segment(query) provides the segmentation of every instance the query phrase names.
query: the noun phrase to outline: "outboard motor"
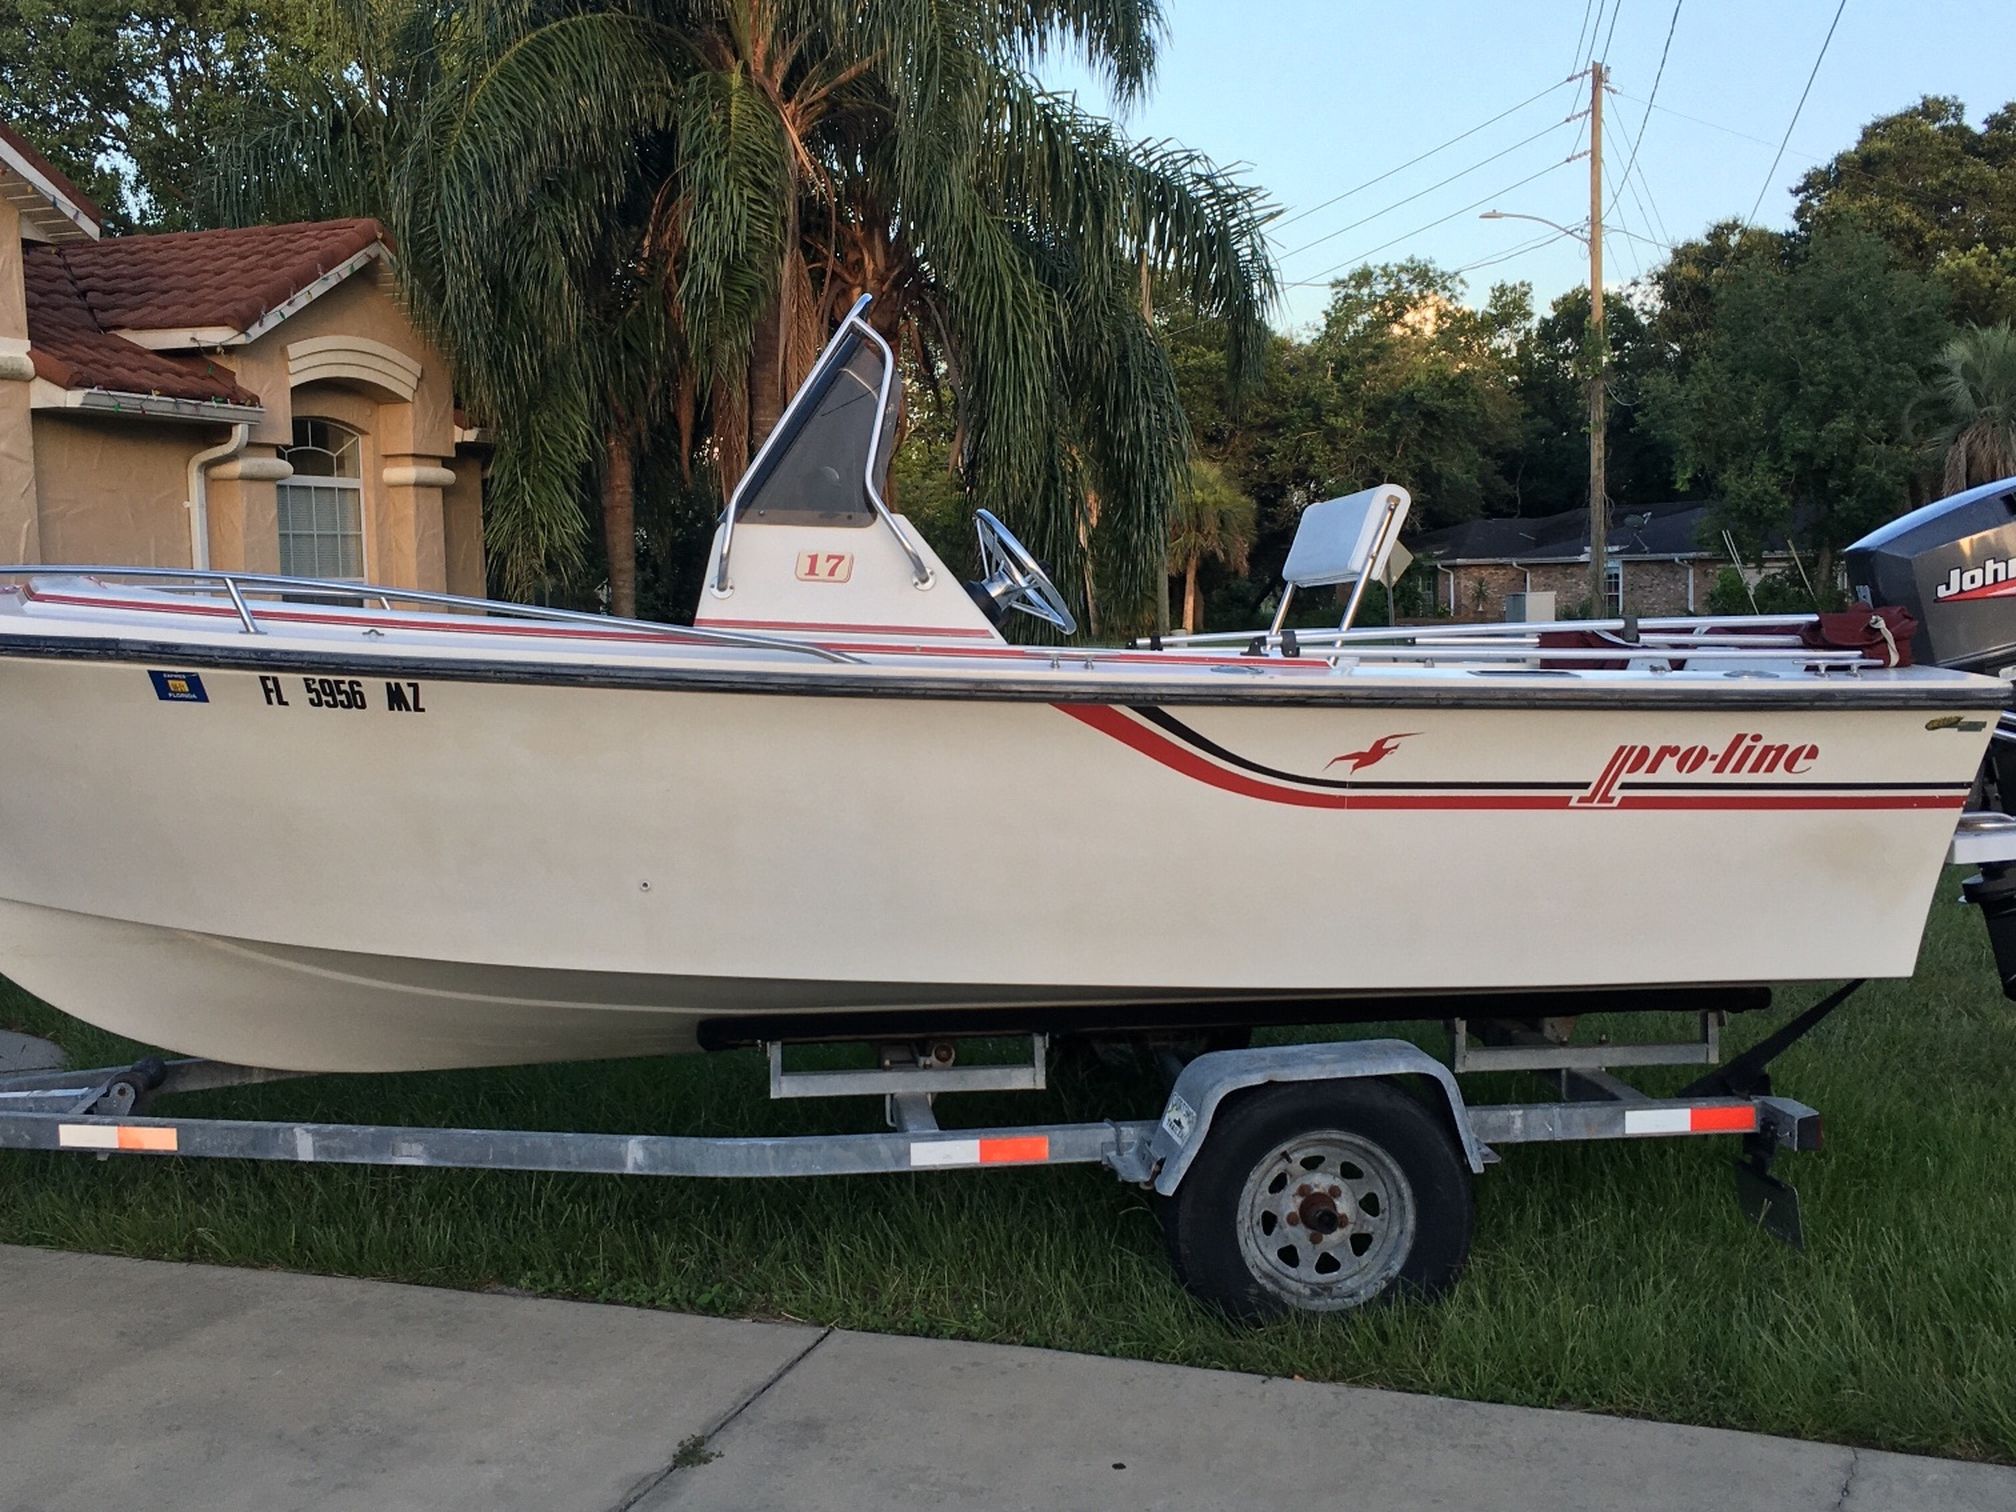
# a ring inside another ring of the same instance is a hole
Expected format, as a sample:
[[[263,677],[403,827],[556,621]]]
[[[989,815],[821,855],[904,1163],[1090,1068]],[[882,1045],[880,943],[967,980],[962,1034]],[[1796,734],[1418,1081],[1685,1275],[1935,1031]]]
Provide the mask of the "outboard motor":
[[[1999,676],[2016,665],[2016,478],[1965,491],[1914,511],[1857,541],[1843,554],[1850,588],[1857,600],[1870,606],[1895,605],[1908,609],[1920,626],[1913,643],[1915,661]]]
[[[1851,592],[1863,605],[1902,605],[1920,625],[1913,642],[1914,659],[2006,679],[2016,678],[2016,478],[1964,491],[1921,508],[1868,535],[1849,548],[1844,557]],[[2016,999],[2016,862],[1982,860],[1980,873],[1963,883],[1964,896],[1982,909],[2007,997]],[[2016,815],[2016,715],[2005,714],[1985,760],[1969,809]]]

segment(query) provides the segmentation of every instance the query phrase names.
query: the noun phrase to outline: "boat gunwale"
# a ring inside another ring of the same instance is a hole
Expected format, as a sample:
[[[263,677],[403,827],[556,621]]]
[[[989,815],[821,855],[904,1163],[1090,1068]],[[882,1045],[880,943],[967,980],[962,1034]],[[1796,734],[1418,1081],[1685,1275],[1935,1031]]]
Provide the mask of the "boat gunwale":
[[[0,625],[0,659],[149,664],[250,672],[281,671],[352,677],[401,677],[450,682],[740,695],[924,700],[991,703],[1149,704],[1222,707],[1531,708],[1655,709],[1938,710],[2009,708],[2009,685],[1940,667],[1938,680],[1905,678],[1879,669],[1790,682],[1706,684],[1672,679],[1587,682],[1574,673],[1552,672],[1536,677],[1493,671],[1455,686],[1335,678],[1261,682],[1259,668],[1232,686],[1212,687],[1195,674],[1165,679],[1124,678],[1057,666],[1032,676],[988,672],[984,678],[947,676],[853,662],[816,671],[771,665],[741,668],[412,655],[393,645],[361,654],[354,647],[305,649],[94,635],[31,634]],[[1470,669],[1441,668],[1438,677]]]

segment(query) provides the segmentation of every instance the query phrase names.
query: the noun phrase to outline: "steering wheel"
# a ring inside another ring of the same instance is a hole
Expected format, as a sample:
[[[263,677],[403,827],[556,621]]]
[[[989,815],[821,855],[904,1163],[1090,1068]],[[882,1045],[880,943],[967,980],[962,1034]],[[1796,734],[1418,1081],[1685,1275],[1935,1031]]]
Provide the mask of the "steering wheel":
[[[1077,631],[1076,620],[1058,587],[1025,546],[987,509],[979,509],[974,513],[980,548],[982,579],[972,587],[995,607],[995,618],[1011,607],[1071,635]]]

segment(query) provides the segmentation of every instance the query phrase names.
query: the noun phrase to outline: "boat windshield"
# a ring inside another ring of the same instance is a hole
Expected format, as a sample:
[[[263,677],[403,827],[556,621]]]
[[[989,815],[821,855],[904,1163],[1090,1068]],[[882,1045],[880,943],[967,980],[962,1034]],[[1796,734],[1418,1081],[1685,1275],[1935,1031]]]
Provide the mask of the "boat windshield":
[[[867,526],[876,518],[867,493],[868,466],[873,448],[877,494],[884,492],[896,410],[893,394],[877,437],[877,422],[885,364],[881,352],[854,330],[844,328],[793,400],[737,492],[736,513],[740,522],[802,525]]]

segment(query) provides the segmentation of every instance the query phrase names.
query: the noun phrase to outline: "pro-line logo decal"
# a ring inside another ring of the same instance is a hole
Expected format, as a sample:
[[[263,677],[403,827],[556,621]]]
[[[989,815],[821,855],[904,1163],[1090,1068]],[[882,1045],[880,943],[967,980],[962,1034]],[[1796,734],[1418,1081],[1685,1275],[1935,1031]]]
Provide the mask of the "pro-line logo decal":
[[[1406,753],[1435,750],[1434,736],[1420,731],[1383,733],[1313,772],[1290,771],[1249,757],[1156,706],[1069,703],[1054,705],[1059,711],[1185,779],[1236,797],[1309,809],[1372,811],[1411,810],[1664,811],[1957,809],[1964,801],[1970,781],[1847,781],[1823,777],[1820,744],[1810,741],[1773,741],[1752,730],[1689,744],[1619,743],[1593,775],[1572,753],[1564,752],[1558,775],[1511,778],[1487,774],[1497,765],[1486,747],[1464,740],[1454,758],[1445,745],[1442,759],[1478,775],[1408,776]],[[1372,765],[1380,768],[1375,776],[1360,775]]]
[[[1951,570],[1945,582],[1934,589],[1935,601],[1966,601],[2016,595],[2016,558],[1989,558],[1979,566],[1962,569],[1957,567]]]
[[[1687,777],[1705,771],[1713,777],[1728,773],[1757,776],[1781,773],[1797,776],[1810,772],[1821,751],[1817,744],[1765,744],[1761,735],[1746,733],[1733,736],[1718,753],[1705,744],[1675,745],[1620,744],[1614,751],[1597,779],[1573,800],[1574,806],[1616,807],[1620,801],[1618,789],[1625,779],[1641,775],[1653,777],[1665,770]]]

